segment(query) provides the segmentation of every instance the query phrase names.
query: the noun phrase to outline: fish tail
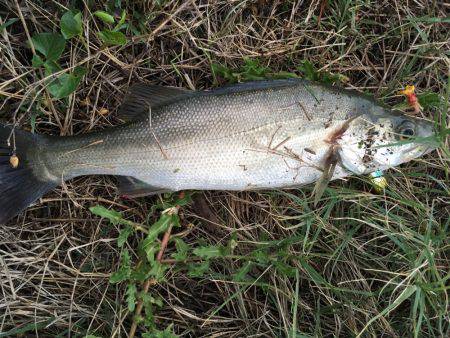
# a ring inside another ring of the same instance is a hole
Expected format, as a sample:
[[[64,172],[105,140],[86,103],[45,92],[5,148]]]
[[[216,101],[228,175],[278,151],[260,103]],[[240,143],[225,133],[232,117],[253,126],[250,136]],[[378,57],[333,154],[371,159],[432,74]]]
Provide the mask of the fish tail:
[[[41,197],[47,192],[57,186],[57,182],[53,180],[47,175],[37,175],[37,168],[43,167],[39,160],[39,153],[43,151],[48,139],[44,136],[37,135],[23,131],[17,130],[12,131],[12,128],[0,124],[0,224],[3,224],[11,218],[18,214],[32,203]]]

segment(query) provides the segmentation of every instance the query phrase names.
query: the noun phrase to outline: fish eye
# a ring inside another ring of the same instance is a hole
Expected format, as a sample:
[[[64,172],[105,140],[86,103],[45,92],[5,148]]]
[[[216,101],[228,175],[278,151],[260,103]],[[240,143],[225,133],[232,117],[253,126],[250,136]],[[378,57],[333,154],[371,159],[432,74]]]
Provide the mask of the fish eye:
[[[410,138],[414,136],[415,134],[415,124],[409,121],[405,121],[397,128],[397,132],[399,135],[399,139],[401,140],[405,140]]]

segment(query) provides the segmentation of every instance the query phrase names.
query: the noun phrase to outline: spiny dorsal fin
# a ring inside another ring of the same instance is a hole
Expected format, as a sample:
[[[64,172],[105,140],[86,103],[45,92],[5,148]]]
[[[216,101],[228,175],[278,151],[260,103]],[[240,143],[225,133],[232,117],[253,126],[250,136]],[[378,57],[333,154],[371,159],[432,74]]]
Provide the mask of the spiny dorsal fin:
[[[125,121],[129,121],[137,119],[143,115],[147,116],[149,112],[149,108],[153,108],[173,102],[192,94],[194,92],[178,88],[144,84],[137,84],[131,86],[125,100],[119,109],[118,116]]]

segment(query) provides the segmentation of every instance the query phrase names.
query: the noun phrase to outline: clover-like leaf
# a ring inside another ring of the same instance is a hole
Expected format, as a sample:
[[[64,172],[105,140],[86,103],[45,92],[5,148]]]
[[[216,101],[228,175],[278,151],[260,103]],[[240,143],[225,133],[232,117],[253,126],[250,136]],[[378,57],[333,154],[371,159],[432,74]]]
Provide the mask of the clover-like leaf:
[[[48,87],[49,91],[56,98],[61,98],[69,96],[73,92],[75,91],[83,76],[87,71],[81,67],[77,67],[73,73],[66,73],[61,75],[53,81]]]
[[[62,35],[63,35],[66,40],[72,38],[72,37],[81,35],[82,31],[82,19],[81,12],[76,12],[69,10],[64,14],[61,18],[60,26]]]
[[[65,47],[65,40],[61,34],[57,33],[39,33],[32,36],[32,41],[35,49],[39,52],[44,56],[45,56],[46,60],[55,61],[59,59],[63,52]]]

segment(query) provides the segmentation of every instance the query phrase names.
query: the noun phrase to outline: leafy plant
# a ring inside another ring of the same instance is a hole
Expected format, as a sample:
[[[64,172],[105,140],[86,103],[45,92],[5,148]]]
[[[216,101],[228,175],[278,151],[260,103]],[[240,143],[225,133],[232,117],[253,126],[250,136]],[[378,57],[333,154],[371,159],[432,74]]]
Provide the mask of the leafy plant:
[[[280,71],[276,72],[265,66],[261,65],[260,61],[257,59],[244,58],[244,63],[242,67],[235,69],[231,69],[222,65],[214,63],[211,64],[211,68],[217,83],[217,75],[223,78],[230,83],[268,79],[275,79],[296,78],[301,77],[293,72]],[[323,83],[332,84],[339,82],[345,82],[349,80],[346,76],[339,74],[334,74],[327,72],[319,72],[309,61],[305,60],[301,64],[297,69],[301,72],[303,78],[313,81],[318,81]]]
[[[217,75],[223,78],[230,83],[234,83],[243,81],[247,81],[260,80],[268,78],[286,78],[297,77],[297,75],[293,73],[285,72],[273,72],[267,67],[261,65],[259,60],[257,59],[244,58],[244,62],[243,66],[234,70],[222,65],[215,63],[211,63],[211,68],[217,83]]]
[[[66,40],[70,39],[76,36],[81,36],[82,32],[82,16],[80,11],[76,12],[69,10],[62,16],[60,24],[60,28],[62,34]]]
[[[35,49],[45,57],[46,61],[52,61],[56,62],[62,54],[65,48],[65,40],[60,34],[56,33],[40,33],[36,34],[32,37],[32,41]],[[40,58],[39,55],[36,57]]]
[[[53,74],[62,70],[59,61],[65,49],[66,44],[66,40],[77,36],[81,36],[82,30],[81,12],[68,11],[62,16],[60,24],[61,33],[56,33],[44,32],[33,35],[32,40],[33,45],[37,53],[33,55],[32,62],[32,66],[36,68],[44,67],[44,77],[49,77]],[[47,87],[50,94],[55,98],[60,99],[68,96],[75,91],[77,87],[86,73],[86,69],[78,65],[71,73],[64,73],[47,80]]]
[[[340,74],[334,74],[327,72],[322,72],[315,68],[313,64],[307,60],[302,61],[300,66],[296,68],[302,73],[302,77],[306,79],[311,81],[315,81],[328,84],[333,84],[341,82],[347,82],[348,78],[344,75]]]
[[[168,196],[161,202],[153,206],[151,214],[160,211],[159,218],[149,226],[144,226],[125,219],[121,213],[99,205],[89,208],[92,213],[107,219],[111,224],[124,226],[117,239],[117,246],[122,249],[119,267],[110,277],[110,283],[114,284],[123,282],[127,283],[125,292],[128,310],[132,312],[136,311],[136,303],[140,301],[145,315],[141,318],[140,313],[136,313],[137,321],[152,331],[145,336],[152,337],[173,337],[171,328],[161,331],[156,330],[154,315],[155,307],[162,307],[161,299],[147,292],[139,292],[136,284],[143,282],[151,284],[163,281],[165,272],[169,265],[160,261],[156,256],[161,249],[161,244],[159,237],[171,227],[180,227],[178,209],[191,201],[190,194],[180,197]],[[147,234],[138,245],[139,260],[134,263],[128,250],[124,247],[130,237],[136,230]],[[177,249],[177,258],[181,261],[186,260],[189,246],[180,239],[174,237]]]
[[[114,16],[104,11],[98,10],[93,14],[102,21],[109,28],[101,30],[97,33],[101,41],[106,45],[114,46],[117,45],[126,45],[127,41],[125,34],[119,31],[126,28],[125,22],[126,18],[126,12],[124,9],[118,22],[116,23],[116,20]],[[115,22],[116,24],[113,28],[112,26]]]

